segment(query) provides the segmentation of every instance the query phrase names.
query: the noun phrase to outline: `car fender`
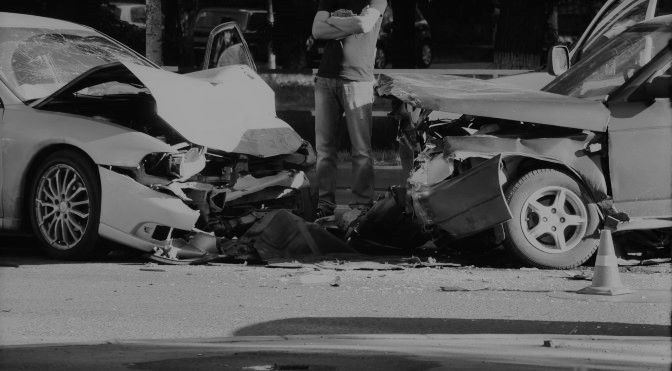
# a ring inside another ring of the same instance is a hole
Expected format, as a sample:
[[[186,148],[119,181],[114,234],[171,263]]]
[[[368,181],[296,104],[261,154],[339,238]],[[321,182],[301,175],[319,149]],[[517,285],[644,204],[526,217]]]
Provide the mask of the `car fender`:
[[[475,158],[480,158],[485,160],[469,170],[457,176],[444,178],[452,172],[452,163],[446,171],[443,161],[428,161],[423,170],[428,179],[446,179],[425,184],[418,182],[410,182],[413,186],[410,193],[416,214],[423,223],[438,226],[456,238],[464,237],[493,227],[509,220],[511,215],[505,195],[506,187],[523,175],[519,165],[523,160],[533,160],[537,163],[535,168],[547,167],[560,169],[572,176],[588,191],[592,199],[588,206],[597,208],[596,202],[605,200],[607,196],[606,181],[598,162],[584,152],[584,146],[594,138],[591,134],[582,138],[542,138],[534,139],[504,138],[480,135],[464,137],[446,137],[444,151],[439,155],[446,161],[463,161]],[[439,177],[431,177],[432,174],[445,174]]]

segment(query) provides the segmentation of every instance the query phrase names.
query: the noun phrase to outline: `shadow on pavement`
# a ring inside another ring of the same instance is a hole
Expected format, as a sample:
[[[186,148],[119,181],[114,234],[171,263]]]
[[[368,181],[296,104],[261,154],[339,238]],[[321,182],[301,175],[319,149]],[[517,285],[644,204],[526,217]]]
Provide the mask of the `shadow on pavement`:
[[[140,251],[113,244],[108,242],[104,242],[106,248],[110,249],[110,253],[103,257],[82,261],[72,261],[52,259],[39,249],[39,242],[34,238],[30,236],[11,236],[2,235],[0,238],[0,267],[14,267],[36,265],[71,264],[102,263],[143,264],[148,261],[142,256],[144,253]]]
[[[259,323],[241,328],[235,332],[233,336],[262,336],[307,335],[364,334],[543,334],[576,335],[633,336],[671,336],[672,330],[670,326],[626,323],[542,321],[519,320],[481,319],[429,318],[388,318],[366,317],[298,317]]]

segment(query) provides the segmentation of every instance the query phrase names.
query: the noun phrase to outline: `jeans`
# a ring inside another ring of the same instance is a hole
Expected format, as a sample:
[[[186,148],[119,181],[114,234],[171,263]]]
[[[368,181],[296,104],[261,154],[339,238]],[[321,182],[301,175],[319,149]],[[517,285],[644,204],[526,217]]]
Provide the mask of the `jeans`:
[[[359,82],[336,79],[317,77],[315,88],[316,129],[317,169],[319,188],[319,208],[330,210],[335,208],[335,197],[338,143],[338,128],[341,117],[345,114],[352,150],[352,178],[351,189],[352,193],[351,206],[372,204],[374,193],[374,175],[371,140],[372,128],[373,82]]]

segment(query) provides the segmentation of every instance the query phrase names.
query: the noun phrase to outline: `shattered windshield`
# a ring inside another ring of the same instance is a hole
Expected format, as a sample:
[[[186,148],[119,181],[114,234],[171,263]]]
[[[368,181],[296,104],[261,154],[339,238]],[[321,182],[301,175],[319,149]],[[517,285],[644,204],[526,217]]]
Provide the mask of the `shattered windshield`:
[[[670,32],[665,28],[653,27],[639,27],[634,30],[628,31],[607,42],[603,46],[587,56],[564,74],[556,79],[543,89],[545,91],[580,98],[602,100],[631,77],[638,70],[645,65],[667,45],[670,38]]]
[[[92,30],[63,30],[28,28],[0,28],[0,77],[24,102],[42,98],[48,96],[91,68],[116,61],[128,62],[150,66],[148,62],[138,56],[131,51]]]

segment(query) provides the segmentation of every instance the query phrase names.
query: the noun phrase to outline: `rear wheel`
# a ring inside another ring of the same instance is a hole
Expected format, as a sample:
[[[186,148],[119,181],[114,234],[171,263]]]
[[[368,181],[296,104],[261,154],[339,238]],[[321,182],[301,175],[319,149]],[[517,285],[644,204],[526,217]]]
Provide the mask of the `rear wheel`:
[[[53,153],[44,163],[39,166],[34,174],[29,194],[30,216],[31,224],[34,232],[46,253],[52,257],[59,259],[82,259],[91,257],[104,250],[97,248],[100,211],[100,189],[94,169],[82,156],[72,151],[63,150]]]
[[[545,268],[565,269],[579,266],[589,259],[598,247],[599,240],[595,234],[599,218],[595,205],[590,202],[589,196],[577,181],[568,175],[553,169],[539,169],[526,174],[508,189],[507,197],[513,218],[505,226],[507,246],[524,261],[535,266]]]

